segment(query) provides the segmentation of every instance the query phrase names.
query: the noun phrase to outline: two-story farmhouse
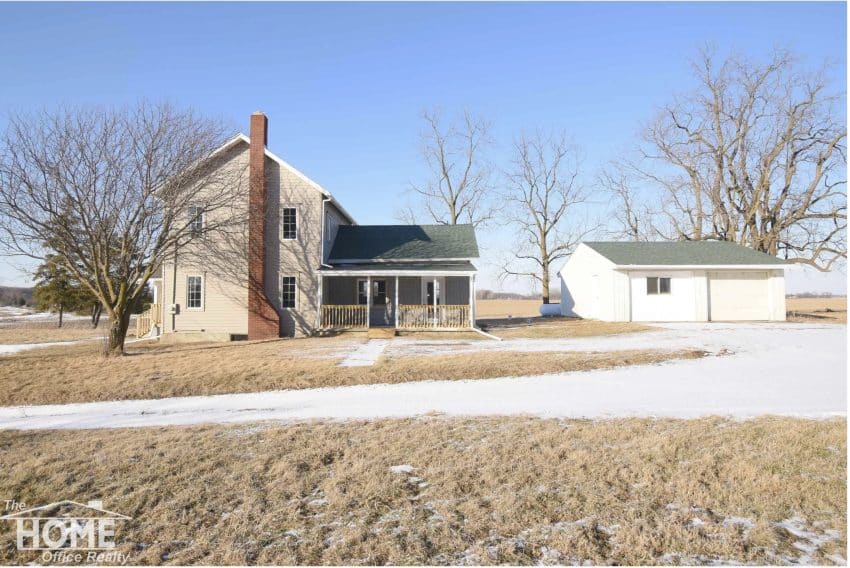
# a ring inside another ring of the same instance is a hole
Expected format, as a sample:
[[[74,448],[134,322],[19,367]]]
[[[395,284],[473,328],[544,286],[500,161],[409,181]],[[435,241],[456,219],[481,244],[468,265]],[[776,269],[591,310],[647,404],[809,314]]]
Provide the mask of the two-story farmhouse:
[[[267,149],[267,118],[262,112],[251,115],[250,136],[238,134],[215,153],[220,168],[230,168],[248,180],[245,196],[237,195],[247,210],[244,245],[237,246],[232,262],[217,255],[214,262],[206,251],[227,246],[213,234],[204,239],[204,246],[186,246],[163,264],[162,278],[154,280],[154,310],[145,316],[156,332],[221,339],[238,338],[260,339],[309,334],[318,330],[361,329],[378,326],[410,330],[453,330],[474,328],[474,295],[476,268],[471,262],[479,256],[474,229],[469,225],[384,225],[360,226],[330,193]],[[209,221],[199,217],[197,223]]]

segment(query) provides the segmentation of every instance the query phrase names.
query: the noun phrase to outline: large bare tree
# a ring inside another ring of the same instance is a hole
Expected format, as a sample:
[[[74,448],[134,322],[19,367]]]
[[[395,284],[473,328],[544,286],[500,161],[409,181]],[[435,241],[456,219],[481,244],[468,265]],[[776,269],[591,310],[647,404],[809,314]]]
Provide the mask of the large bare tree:
[[[512,259],[503,264],[502,276],[528,277],[540,284],[543,303],[549,304],[552,265],[567,257],[590,230],[585,219],[577,209],[587,200],[587,194],[578,181],[580,162],[578,148],[568,143],[565,133],[547,134],[539,132],[531,136],[521,135],[514,144],[513,168],[506,173],[506,188],[504,193],[502,210],[505,221],[517,230],[517,243],[512,253]]]
[[[149,279],[168,256],[194,240],[203,240],[205,233],[230,230],[241,225],[233,216],[235,198],[242,183],[241,175],[218,166],[214,151],[222,144],[227,131],[220,123],[165,104],[142,103],[123,109],[72,108],[9,116],[8,128],[0,141],[0,238],[8,253],[43,259],[46,252],[42,243],[49,242],[67,269],[102,302],[111,321],[106,355],[122,354],[130,317]]]
[[[646,128],[641,158],[632,163],[637,185],[648,183],[661,190],[653,198],[660,205],[649,232],[672,239],[719,239],[737,242],[768,254],[785,256],[789,260],[827,270],[838,260],[846,257],[846,125],[839,107],[843,105],[844,96],[831,92],[822,74],[803,72],[790,54],[778,51],[764,64],[737,57],[720,60],[708,51],[693,65],[699,85],[696,91],[662,108],[655,121]],[[624,217],[634,210],[634,196],[623,191]]]
[[[440,224],[453,224],[470,223],[477,226],[491,219],[493,212],[492,200],[491,167],[484,154],[492,143],[490,136],[490,123],[465,111],[459,121],[445,126],[439,112],[424,112],[422,116],[426,124],[426,130],[422,135],[421,150],[429,171],[428,177],[424,182],[410,185],[415,201],[399,213],[400,218],[406,222],[413,223],[423,219]]]

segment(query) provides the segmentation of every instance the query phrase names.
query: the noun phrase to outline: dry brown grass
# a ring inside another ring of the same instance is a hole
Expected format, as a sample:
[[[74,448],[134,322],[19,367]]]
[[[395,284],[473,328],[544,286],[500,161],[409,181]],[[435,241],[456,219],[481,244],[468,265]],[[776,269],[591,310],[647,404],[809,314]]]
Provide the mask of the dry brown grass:
[[[511,317],[515,318],[520,317],[539,317],[539,309],[541,304],[541,300],[476,300],[476,317],[483,319],[498,319]]]
[[[516,321],[508,320],[493,320],[483,323],[481,328],[503,339],[532,338],[570,338],[620,334],[646,331],[657,328],[641,324],[629,322],[607,322],[592,320],[583,320],[574,318],[548,317],[544,318],[525,319]]]
[[[22,344],[70,341],[102,337],[107,333],[108,325],[102,322],[98,329],[93,329],[88,321],[73,320],[64,323],[62,328],[58,328],[55,323],[39,322],[33,322],[29,323],[23,322],[0,327],[0,344]]]
[[[132,564],[554,564],[752,563],[756,564],[835,563],[846,549],[846,422],[767,418],[743,422],[708,419],[689,421],[637,419],[593,422],[518,418],[486,419],[413,419],[392,421],[85,431],[0,432],[0,495],[35,505],[61,500],[103,499],[106,508],[134,517],[117,525],[116,542]],[[808,559],[795,544],[809,544],[777,524],[796,516],[817,536],[836,530]],[[0,563],[22,563],[39,559],[35,554],[15,551],[13,522],[0,522]],[[392,473],[389,467],[405,463],[415,468],[410,474]]]
[[[257,342],[253,343],[159,345],[155,343],[128,345],[128,357],[104,359],[97,357],[99,346],[86,344],[41,349],[3,358],[0,367],[0,405],[39,404],[125,399],[139,399],[273,390],[404,382],[434,379],[445,380],[478,379],[596,369],[628,365],[657,363],[672,359],[702,357],[703,351],[624,351],[608,353],[520,353],[510,352],[383,358],[370,367],[338,367],[340,357],[334,355],[334,339]],[[316,346],[308,351],[305,345]]]
[[[831,297],[829,298],[786,298],[786,308],[789,313],[789,320],[794,321],[812,322],[817,321],[825,323],[847,323],[847,297]]]

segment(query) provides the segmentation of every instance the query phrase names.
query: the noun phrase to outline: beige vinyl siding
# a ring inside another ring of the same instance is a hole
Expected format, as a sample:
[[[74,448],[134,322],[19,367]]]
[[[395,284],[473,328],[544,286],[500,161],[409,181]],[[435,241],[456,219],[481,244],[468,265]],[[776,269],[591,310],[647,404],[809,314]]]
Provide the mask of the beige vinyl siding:
[[[175,288],[173,268],[166,270],[164,275],[168,282],[166,286],[166,306],[172,303],[171,291],[176,289],[176,302],[179,306],[179,313],[172,318],[166,308],[164,327],[166,332],[222,332],[237,335],[247,334],[247,287],[227,282],[200,268],[178,266]],[[187,281],[189,276],[203,276],[203,304],[201,309],[187,309]]]
[[[237,240],[224,241],[211,234],[203,239],[188,245],[178,252],[176,276],[173,257],[163,263],[163,276],[160,301],[163,305],[164,316],[163,327],[164,333],[181,332],[195,332],[226,333],[236,335],[247,335],[247,265],[245,251],[248,243]],[[232,168],[235,175],[242,174],[237,187],[233,187],[235,205],[241,214],[247,206],[248,187],[247,183],[248,161],[247,145],[242,144],[232,149],[222,157],[222,168]],[[199,309],[187,309],[186,285],[189,275],[203,276],[203,307]],[[178,304],[178,313],[172,316],[167,308],[172,304]],[[204,222],[215,222],[216,213],[212,211]],[[197,199],[202,202],[205,196],[200,191]]]
[[[333,203],[327,202],[325,205],[325,218],[324,251],[324,256],[323,261],[327,261],[340,224],[341,225],[348,225],[350,224],[346,218]]]
[[[278,206],[269,206],[266,235],[266,289],[270,299],[281,315],[281,334],[286,336],[310,334],[315,327],[318,314],[318,277],[316,273],[320,267],[322,240],[322,222],[323,194],[303,179],[267,157],[266,162],[268,202]],[[298,295],[296,308],[283,310],[280,304],[280,276],[293,276],[297,277]],[[293,240],[281,240],[281,211],[284,206],[297,208],[297,238]]]

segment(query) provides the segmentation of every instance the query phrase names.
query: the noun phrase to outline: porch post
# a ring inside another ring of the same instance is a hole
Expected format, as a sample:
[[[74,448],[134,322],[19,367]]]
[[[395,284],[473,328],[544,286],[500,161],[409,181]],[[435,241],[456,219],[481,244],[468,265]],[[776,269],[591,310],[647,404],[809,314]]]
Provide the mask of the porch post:
[[[468,300],[469,314],[469,323],[471,328],[475,328],[474,303],[475,299],[474,286],[474,275],[469,275],[469,296]]]
[[[317,317],[316,328],[319,329],[321,328],[323,323],[322,320],[323,293],[323,275],[319,273],[318,280],[317,310]]]
[[[437,277],[434,275],[432,284],[433,288],[432,298],[434,313],[433,326],[437,327],[439,319],[437,311]]]
[[[394,298],[394,326],[397,330],[399,326],[399,277],[397,276],[395,277]]]
[[[371,288],[372,290],[371,281],[371,276],[367,276],[367,295],[366,318],[366,328],[368,329],[370,326],[371,302]]]

